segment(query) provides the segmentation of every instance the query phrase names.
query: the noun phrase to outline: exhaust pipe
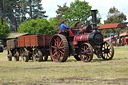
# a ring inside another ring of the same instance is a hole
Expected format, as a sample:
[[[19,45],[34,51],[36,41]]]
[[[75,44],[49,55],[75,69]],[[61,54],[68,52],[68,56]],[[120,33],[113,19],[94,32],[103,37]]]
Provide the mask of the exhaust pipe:
[[[98,27],[97,28],[97,24],[96,11],[98,10],[91,10],[92,14],[92,19],[93,27],[93,31],[97,31]]]

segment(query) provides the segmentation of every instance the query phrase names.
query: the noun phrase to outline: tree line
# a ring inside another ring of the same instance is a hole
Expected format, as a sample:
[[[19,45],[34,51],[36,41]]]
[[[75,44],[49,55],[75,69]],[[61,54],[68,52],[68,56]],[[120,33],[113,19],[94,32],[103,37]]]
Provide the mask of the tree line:
[[[41,0],[0,0],[0,11],[1,17],[5,18],[8,23],[12,29],[10,30],[15,31],[15,25],[19,26],[21,23],[29,19],[36,19],[37,17],[42,18],[48,17],[45,15],[46,11],[44,11],[41,3]],[[16,22],[18,23],[15,23]]]

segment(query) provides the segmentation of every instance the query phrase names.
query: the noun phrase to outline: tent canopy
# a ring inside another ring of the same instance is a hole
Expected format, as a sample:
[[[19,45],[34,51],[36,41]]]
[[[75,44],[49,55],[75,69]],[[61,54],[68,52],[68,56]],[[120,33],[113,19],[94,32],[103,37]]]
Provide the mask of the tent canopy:
[[[128,26],[124,23],[112,23],[114,24],[110,24],[98,25],[100,27],[97,29],[109,29],[120,28],[124,28]]]

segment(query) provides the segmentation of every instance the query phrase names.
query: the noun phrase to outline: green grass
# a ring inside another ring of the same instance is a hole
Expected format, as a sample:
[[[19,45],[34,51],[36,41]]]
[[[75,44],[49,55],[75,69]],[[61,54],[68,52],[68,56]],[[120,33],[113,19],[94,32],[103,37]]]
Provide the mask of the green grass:
[[[68,58],[68,59],[66,62],[62,63],[51,62],[49,57],[49,61],[43,62],[38,62],[36,63],[32,61],[26,62],[21,62],[21,60],[17,62],[13,61],[9,62],[6,57],[7,52],[5,50],[4,53],[0,53],[0,85],[128,85],[128,47],[126,46],[123,47],[115,47],[115,55],[113,59],[108,61],[103,61],[105,60],[100,59],[95,56],[94,57],[92,61],[88,63],[85,63],[81,61],[77,61],[72,57]]]

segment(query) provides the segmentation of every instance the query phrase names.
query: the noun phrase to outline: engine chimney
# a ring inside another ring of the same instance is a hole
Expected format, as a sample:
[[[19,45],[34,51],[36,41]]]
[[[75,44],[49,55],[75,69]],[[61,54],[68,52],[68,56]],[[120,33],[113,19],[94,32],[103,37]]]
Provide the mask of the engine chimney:
[[[92,19],[93,27],[93,31],[97,31],[97,27],[98,29],[97,24],[96,11],[98,10],[91,10],[92,14]]]

